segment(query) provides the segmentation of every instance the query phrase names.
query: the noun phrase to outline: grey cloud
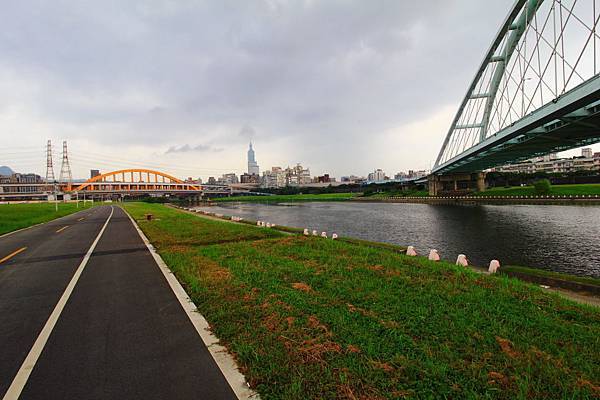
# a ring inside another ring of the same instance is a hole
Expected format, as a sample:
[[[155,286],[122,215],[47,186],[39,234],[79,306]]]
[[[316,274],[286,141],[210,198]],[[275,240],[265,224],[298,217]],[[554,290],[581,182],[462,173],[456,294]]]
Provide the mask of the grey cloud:
[[[378,160],[375,144],[382,143],[384,130],[427,118],[443,107],[459,102],[482,57],[513,1],[437,0],[414,2],[392,0],[264,1],[260,0],[168,1],[153,0],[53,2],[26,0],[5,4],[0,19],[4,34],[0,35],[0,98],[3,103],[18,91],[17,108],[28,111],[24,121],[42,121],[70,133],[69,139],[87,140],[91,146],[119,144],[123,151],[140,143],[153,143],[156,151],[177,154],[220,150],[246,146],[248,137],[267,143],[288,143],[276,151],[281,159],[321,165],[325,156],[333,174],[371,169]],[[427,153],[407,150],[396,158],[381,161],[405,169],[423,158],[433,158],[444,136],[443,130],[435,142],[422,144]],[[15,75],[34,89],[30,91],[1,85],[3,80],[9,82]],[[171,146],[175,143],[192,143],[197,140],[214,145],[210,149],[189,145]],[[343,142],[345,151],[337,151]]]
[[[256,133],[254,129],[250,126],[246,125],[244,125],[241,129],[238,135],[246,139],[252,139],[255,137]]]
[[[173,146],[169,147],[167,151],[163,154],[180,153],[197,152],[201,153],[202,152],[220,152],[224,150],[223,148],[217,148],[209,145],[205,145],[201,144],[191,147],[188,143],[180,146]]]

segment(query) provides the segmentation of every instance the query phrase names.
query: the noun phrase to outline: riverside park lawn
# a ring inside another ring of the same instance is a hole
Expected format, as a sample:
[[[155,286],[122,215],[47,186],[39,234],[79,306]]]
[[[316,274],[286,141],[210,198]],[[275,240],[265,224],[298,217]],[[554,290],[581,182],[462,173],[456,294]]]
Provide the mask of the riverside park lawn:
[[[208,219],[161,205],[127,203],[123,206],[133,216],[177,277],[221,341],[235,357],[252,388],[264,399],[316,399],[483,398],[516,399],[597,398],[600,394],[600,310],[571,302],[530,285],[507,277],[482,275],[444,262],[434,263],[422,258],[411,258],[394,251],[316,237],[285,234],[271,229]],[[149,212],[157,219],[148,222],[142,217]]]
[[[81,201],[78,208],[76,203],[58,203],[58,211],[55,210],[55,203],[43,202],[45,203],[0,204],[0,234],[6,233],[33,225],[49,221],[84,209],[84,204]],[[90,208],[93,203],[87,202],[85,208]]]
[[[559,196],[594,195],[600,195],[600,184],[569,184],[565,185],[553,185],[551,186],[549,195]],[[533,186],[525,186],[523,187],[500,187],[490,188],[482,192],[476,193],[479,196],[532,196],[537,195]]]

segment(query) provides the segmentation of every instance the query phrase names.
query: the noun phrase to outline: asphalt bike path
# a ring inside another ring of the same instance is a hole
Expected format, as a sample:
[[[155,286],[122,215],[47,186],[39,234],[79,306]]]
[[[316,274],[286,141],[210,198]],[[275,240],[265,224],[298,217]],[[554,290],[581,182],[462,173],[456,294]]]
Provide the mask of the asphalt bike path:
[[[0,393],[7,398],[36,399],[236,399],[234,394],[126,213],[118,207],[96,207],[93,215],[75,215],[0,239],[0,257],[18,245],[28,248],[4,263],[0,263],[0,368]],[[71,290],[53,325],[48,330],[48,316],[56,314],[55,307],[70,285]],[[96,237],[98,241],[82,269],[82,261]],[[57,233],[64,225],[69,227]]]

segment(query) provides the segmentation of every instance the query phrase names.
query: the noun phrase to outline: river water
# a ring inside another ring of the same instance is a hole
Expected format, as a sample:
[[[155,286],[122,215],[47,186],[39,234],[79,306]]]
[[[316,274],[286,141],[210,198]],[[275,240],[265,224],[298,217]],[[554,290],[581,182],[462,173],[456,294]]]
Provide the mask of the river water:
[[[402,245],[414,245],[419,254],[426,255],[431,248],[437,249],[443,259],[454,261],[459,253],[465,253],[473,265],[485,266],[494,258],[506,265],[521,265],[585,276],[600,277],[600,206],[518,205],[443,205],[391,203],[316,202],[271,204],[229,203],[216,206],[198,208],[225,214],[266,221],[281,225],[313,229],[346,236]]]

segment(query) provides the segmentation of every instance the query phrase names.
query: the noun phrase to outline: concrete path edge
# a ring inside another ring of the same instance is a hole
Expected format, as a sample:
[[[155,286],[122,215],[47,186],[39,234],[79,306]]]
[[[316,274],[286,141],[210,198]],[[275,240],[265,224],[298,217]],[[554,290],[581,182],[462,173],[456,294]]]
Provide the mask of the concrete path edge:
[[[179,282],[132,217],[126,210],[125,211],[146,246],[152,255],[155,261],[181,305],[227,381],[239,400],[245,400],[249,399],[256,400],[260,399],[259,395],[250,389],[243,374],[239,370],[234,358],[230,355],[225,347],[220,345],[218,339],[210,330],[209,324],[199,311],[196,306],[187,294]]]

